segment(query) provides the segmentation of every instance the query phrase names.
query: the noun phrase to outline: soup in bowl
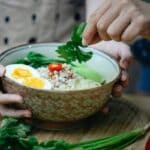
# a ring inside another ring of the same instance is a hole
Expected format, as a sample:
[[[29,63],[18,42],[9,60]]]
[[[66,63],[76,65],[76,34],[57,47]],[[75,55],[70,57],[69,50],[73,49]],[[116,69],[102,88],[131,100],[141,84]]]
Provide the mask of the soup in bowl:
[[[99,111],[102,106],[106,103],[110,96],[114,84],[117,80],[119,76],[120,72],[119,66],[115,60],[106,54],[100,51],[90,48],[82,48],[83,51],[91,51],[93,54],[91,59],[85,63],[74,62],[70,64],[59,60],[56,50],[60,44],[51,43],[45,44],[41,44],[25,45],[10,49],[4,52],[0,56],[0,63],[6,67],[6,73],[2,80],[4,91],[10,93],[20,94],[24,99],[24,104],[19,107],[24,107],[28,108],[32,110],[33,118],[40,120],[58,122],[65,122],[76,121],[90,116]],[[44,56],[53,61],[47,65],[39,66],[35,63],[35,64],[29,64],[25,58],[26,63],[22,62],[18,62],[18,60],[23,59],[30,55],[34,56],[34,55],[38,54]]]

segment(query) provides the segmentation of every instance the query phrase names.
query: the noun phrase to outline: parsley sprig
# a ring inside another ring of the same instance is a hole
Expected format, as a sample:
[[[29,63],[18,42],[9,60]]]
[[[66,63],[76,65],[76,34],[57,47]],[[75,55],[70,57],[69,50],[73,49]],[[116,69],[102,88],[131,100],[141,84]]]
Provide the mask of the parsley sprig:
[[[80,63],[88,61],[92,56],[92,52],[86,52],[82,50],[81,51],[81,47],[83,47],[82,42],[82,34],[84,30],[85,26],[85,23],[82,23],[78,26],[76,25],[73,30],[72,34],[71,35],[71,39],[63,45],[59,46],[57,50],[56,51],[59,55],[59,57],[64,59],[68,64],[72,62],[77,61]]]

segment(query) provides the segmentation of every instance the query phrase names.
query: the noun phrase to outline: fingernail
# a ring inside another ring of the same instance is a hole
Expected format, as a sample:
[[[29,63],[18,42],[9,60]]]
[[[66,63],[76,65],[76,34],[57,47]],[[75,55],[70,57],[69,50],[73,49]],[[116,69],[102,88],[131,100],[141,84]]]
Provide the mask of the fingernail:
[[[82,41],[83,46],[87,46],[88,45],[86,40],[83,38]]]

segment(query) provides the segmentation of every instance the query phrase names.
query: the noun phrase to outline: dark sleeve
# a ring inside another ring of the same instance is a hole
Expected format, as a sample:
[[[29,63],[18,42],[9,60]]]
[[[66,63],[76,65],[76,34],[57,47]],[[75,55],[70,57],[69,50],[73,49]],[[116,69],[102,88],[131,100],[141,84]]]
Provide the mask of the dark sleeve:
[[[138,61],[143,64],[148,65],[150,66],[150,40],[146,39],[140,39],[136,41],[131,45],[131,50],[133,54]]]

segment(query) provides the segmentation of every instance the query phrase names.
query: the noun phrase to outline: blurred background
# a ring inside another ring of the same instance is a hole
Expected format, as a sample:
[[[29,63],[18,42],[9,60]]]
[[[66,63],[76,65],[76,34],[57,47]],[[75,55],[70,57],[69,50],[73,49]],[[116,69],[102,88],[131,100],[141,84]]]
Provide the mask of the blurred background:
[[[130,81],[130,85],[127,89],[126,92],[131,93],[136,93],[142,95],[150,95],[150,41],[146,39],[139,38],[136,40],[130,45],[132,53],[135,59],[134,60],[133,64],[130,66],[129,71]]]

